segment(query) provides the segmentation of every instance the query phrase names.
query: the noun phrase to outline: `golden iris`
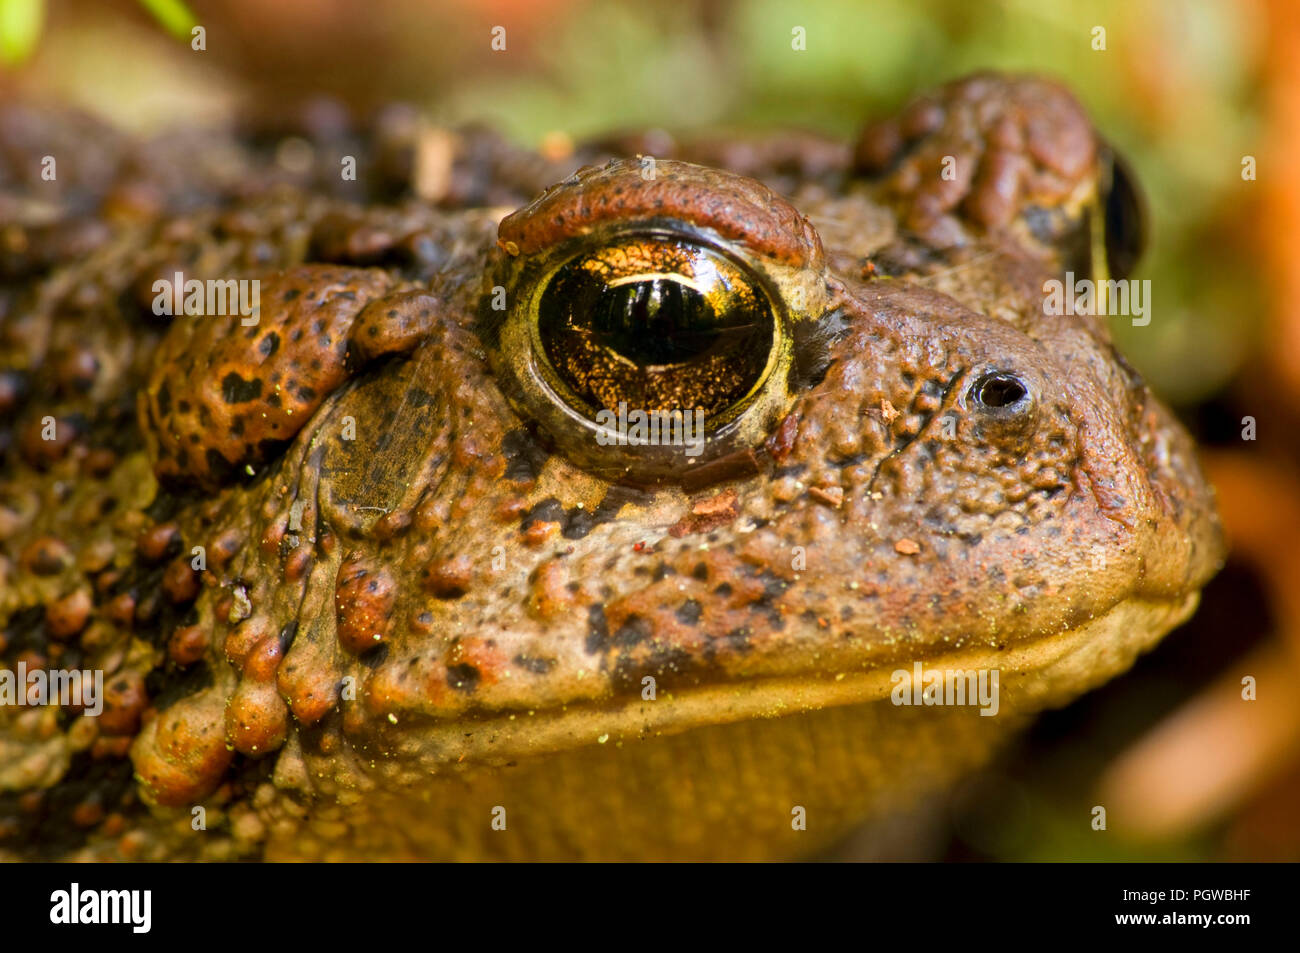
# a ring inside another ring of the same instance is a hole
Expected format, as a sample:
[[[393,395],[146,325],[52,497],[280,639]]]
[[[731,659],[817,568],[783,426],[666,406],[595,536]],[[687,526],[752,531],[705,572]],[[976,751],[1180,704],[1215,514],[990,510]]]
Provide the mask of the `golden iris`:
[[[620,402],[639,410],[701,410],[711,418],[739,405],[762,384],[776,341],[777,323],[771,299],[745,267],[712,248],[685,240],[654,236],[631,236],[569,260],[553,272],[538,300],[537,337],[552,373],[590,418],[599,409],[615,410]]]

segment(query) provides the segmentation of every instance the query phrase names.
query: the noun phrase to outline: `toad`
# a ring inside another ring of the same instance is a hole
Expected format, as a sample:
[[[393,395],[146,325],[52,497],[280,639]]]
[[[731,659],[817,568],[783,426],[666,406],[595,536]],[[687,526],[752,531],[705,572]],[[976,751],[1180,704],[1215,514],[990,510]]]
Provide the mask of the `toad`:
[[[481,129],[437,130],[398,106],[360,127],[318,104],[287,134],[200,132],[140,143],[88,120],[10,106],[0,118],[5,218],[0,293],[0,660],[8,670],[102,673],[102,698],[0,708],[0,854],[13,859],[758,859],[805,856],[978,766],[1032,716],[1113,678],[1188,616],[1223,555],[1213,501],[1187,434],[1112,345],[1105,314],[1051,314],[1044,287],[1066,274],[1121,281],[1141,250],[1140,203],[1128,172],[1066,90],[1041,78],[981,74],[930,91],[848,143],[807,135],[717,139],[641,132],[533,155]],[[58,160],[57,179],[39,175],[45,155]]]

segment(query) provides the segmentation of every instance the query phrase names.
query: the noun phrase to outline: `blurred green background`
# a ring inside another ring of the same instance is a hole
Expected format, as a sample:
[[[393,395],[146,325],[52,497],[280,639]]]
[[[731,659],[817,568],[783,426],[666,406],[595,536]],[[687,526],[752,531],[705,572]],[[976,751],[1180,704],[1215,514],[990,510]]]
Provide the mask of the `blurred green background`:
[[[1261,308],[1231,219],[1250,196],[1240,177],[1241,158],[1258,151],[1262,123],[1259,68],[1265,23],[1257,5],[1233,0],[1081,0],[974,2],[963,0],[703,0],[668,2],[342,0],[190,0],[189,9],[206,31],[206,50],[197,53],[174,39],[133,0],[45,1],[45,29],[20,83],[83,104],[126,125],[149,129],[179,120],[217,121],[247,103],[288,102],[298,95],[328,92],[362,109],[395,97],[416,102],[442,121],[486,121],[531,144],[556,131],[576,137],[632,127],[801,126],[850,137],[866,117],[890,110],[917,90],[975,69],[1047,71],[1066,80],[1135,167],[1146,189],[1155,226],[1153,246],[1138,277],[1152,278],[1157,319],[1146,328],[1115,327],[1122,346],[1166,398],[1188,404],[1216,391],[1239,368],[1251,346]],[[494,26],[505,27],[505,51],[490,48]],[[792,50],[793,28],[805,30],[806,50]],[[1096,27],[1105,29],[1105,50],[1093,49]]]

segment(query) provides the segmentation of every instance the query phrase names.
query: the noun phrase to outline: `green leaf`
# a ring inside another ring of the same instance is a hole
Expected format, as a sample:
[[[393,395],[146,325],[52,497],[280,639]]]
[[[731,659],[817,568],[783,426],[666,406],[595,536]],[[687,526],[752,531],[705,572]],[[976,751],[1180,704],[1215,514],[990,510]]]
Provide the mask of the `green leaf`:
[[[178,38],[188,38],[196,22],[195,17],[182,0],[139,0],[140,4],[150,12],[163,28]]]
[[[0,64],[11,66],[19,64],[32,53],[40,36],[44,15],[44,0],[0,0]]]

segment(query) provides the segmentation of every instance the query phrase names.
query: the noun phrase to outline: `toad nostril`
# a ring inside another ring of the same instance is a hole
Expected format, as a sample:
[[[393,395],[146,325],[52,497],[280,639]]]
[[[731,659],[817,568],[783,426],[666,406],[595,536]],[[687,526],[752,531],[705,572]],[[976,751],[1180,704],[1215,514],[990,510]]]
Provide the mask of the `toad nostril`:
[[[988,408],[1004,408],[1024,400],[1028,395],[1028,388],[1022,380],[1009,373],[998,372],[984,375],[976,381],[971,391],[973,399],[978,403]]]

